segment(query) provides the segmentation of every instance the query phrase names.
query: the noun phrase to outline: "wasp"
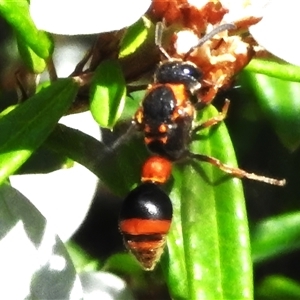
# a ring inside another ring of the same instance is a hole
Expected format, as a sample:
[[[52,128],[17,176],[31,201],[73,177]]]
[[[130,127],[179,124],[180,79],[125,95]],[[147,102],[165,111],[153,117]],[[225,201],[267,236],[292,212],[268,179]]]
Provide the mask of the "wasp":
[[[138,131],[143,132],[145,144],[152,155],[144,163],[141,174],[141,184],[131,191],[124,200],[120,215],[120,222],[119,226],[126,246],[135,256],[145,270],[153,270],[163,251],[166,241],[166,236],[170,228],[172,219],[172,205],[170,197],[158,186],[167,182],[171,174],[172,164],[185,158],[191,158],[212,164],[234,177],[251,179],[283,187],[285,181],[258,175],[225,164],[216,158],[201,154],[190,152],[189,147],[193,133],[221,122],[225,119],[229,105],[229,100],[226,100],[222,110],[218,115],[200,124],[194,124],[196,112],[204,106],[196,94],[201,90],[203,73],[195,63],[184,59],[195,49],[200,47],[215,35],[223,31],[232,29],[236,26],[232,24],[224,24],[217,27],[198,41],[197,45],[191,48],[183,59],[172,59],[162,47],[160,42],[156,42],[162,54],[167,58],[158,65],[153,77],[153,83],[148,86],[146,94],[133,118],[133,122]]]

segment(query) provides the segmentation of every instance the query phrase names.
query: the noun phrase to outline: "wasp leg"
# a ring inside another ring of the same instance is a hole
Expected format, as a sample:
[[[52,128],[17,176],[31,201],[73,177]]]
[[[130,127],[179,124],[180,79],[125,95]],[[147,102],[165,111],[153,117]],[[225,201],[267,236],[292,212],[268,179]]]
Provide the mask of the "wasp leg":
[[[206,128],[217,124],[221,122],[226,118],[230,102],[227,98],[225,101],[225,103],[222,109],[222,110],[217,116],[213,117],[210,119],[201,124],[196,126],[193,128],[193,132],[196,132]]]
[[[114,151],[120,146],[127,141],[136,133],[136,125],[134,124],[130,124],[130,125],[126,131],[119,137],[110,145],[108,147],[108,151]]]
[[[278,186],[283,186],[287,183],[285,179],[280,180],[263,176],[252,173],[249,173],[242,169],[230,166],[213,157],[208,156],[206,155],[190,153],[189,156],[198,160],[205,162],[207,162],[217,167],[223,171],[235,177],[241,178],[245,178],[262,182]]]
[[[207,162],[217,167],[221,170],[235,177],[240,178],[246,178],[278,186],[283,186],[287,183],[285,179],[280,180],[259,175],[253,173],[249,173],[239,168],[228,165],[213,157],[201,154],[189,153],[189,156],[200,161]],[[192,131],[195,132],[203,129],[217,124],[221,122],[225,119],[227,114],[230,102],[227,98],[221,112],[216,116],[197,126]]]

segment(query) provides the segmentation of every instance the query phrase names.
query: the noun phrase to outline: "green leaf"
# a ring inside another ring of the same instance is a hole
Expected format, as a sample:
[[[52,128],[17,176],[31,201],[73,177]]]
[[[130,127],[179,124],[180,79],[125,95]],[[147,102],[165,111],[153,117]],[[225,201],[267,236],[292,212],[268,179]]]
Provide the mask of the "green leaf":
[[[0,14],[14,29],[17,33],[19,39],[23,40],[23,44],[26,45],[34,51],[40,58],[46,59],[50,56],[53,51],[53,43],[51,39],[48,34],[44,32],[37,29],[31,18],[29,11],[29,4],[27,0],[20,0],[16,1],[8,0],[0,0]]]
[[[90,272],[97,271],[99,268],[99,262],[93,258],[87,253],[77,244],[74,241],[70,240],[65,245],[66,248],[69,254],[77,272],[77,273],[86,272]]]
[[[78,130],[73,129],[63,125],[60,123],[46,141],[46,146],[50,147],[51,149],[67,156],[88,168],[91,171],[100,178],[102,182],[110,188],[114,194],[124,197],[133,186],[139,181],[141,166],[147,156],[147,152],[140,139],[130,137],[130,139],[122,142],[116,149],[106,145],[92,137]]]
[[[17,107],[19,106],[16,104],[14,105],[9,106],[2,111],[0,113],[0,118],[6,115]]]
[[[246,66],[245,70],[248,71],[265,75],[288,81],[300,82],[300,67],[286,63],[282,62],[276,62],[267,60],[259,59],[252,59],[250,63]]]
[[[76,94],[78,87],[77,83],[72,79],[63,79],[55,82],[51,85],[32,97],[4,116],[0,120],[0,184],[10,175],[18,169],[43,142],[53,129],[55,125],[71,104]]]
[[[271,300],[278,300],[287,299],[291,300],[295,299],[300,299],[300,284],[294,280],[278,275],[273,275],[264,279],[262,283],[259,286],[257,290],[257,295],[258,299]]]
[[[92,114],[94,118],[101,127],[109,128],[113,127],[120,116],[124,107],[125,102],[126,90],[126,85],[121,68],[118,62],[114,60],[106,60],[99,65],[96,70],[91,84],[90,97],[90,107]]]
[[[151,23],[147,18],[144,17],[140,19],[134,24],[127,29],[121,41],[119,57],[121,58],[131,54],[136,51],[137,48],[142,45],[145,41],[149,33],[150,28],[154,26]]]
[[[135,277],[137,281],[138,280],[145,281],[144,276],[145,272],[141,269],[140,264],[135,260],[133,256],[128,253],[118,253],[109,257],[106,261],[102,269],[103,271],[116,273],[117,274],[123,274],[128,277]],[[145,285],[145,282],[143,282],[143,285]]]
[[[124,197],[134,185],[138,183],[140,179],[140,172],[142,165],[149,153],[148,153],[141,137],[142,133],[137,133],[133,126],[131,132],[127,133],[128,127],[128,121],[135,112],[145,92],[133,92],[133,99],[127,97],[123,113],[119,120],[120,124],[116,125],[113,130],[104,130],[106,138],[111,143],[106,143],[100,142],[94,138],[80,131],[68,127],[61,124],[58,125],[46,141],[45,146],[56,152],[60,155],[64,155],[83,165],[100,178],[102,182],[110,188],[112,192],[119,196]]]
[[[300,248],[300,212],[295,212],[270,218],[261,222],[257,224],[253,230],[251,237],[252,245],[252,256],[254,263],[259,263],[283,254],[296,250]]]
[[[23,39],[19,38],[17,34],[17,43],[19,52],[24,62],[31,72],[38,74],[43,72],[46,68],[46,64],[45,60],[36,55],[34,51],[27,45],[29,44],[25,44]]]
[[[168,283],[174,299],[252,299],[252,268],[247,220],[242,186],[239,179],[233,178],[221,171],[216,167],[206,163],[193,160],[177,166],[173,173],[174,177],[173,189],[170,195],[174,206],[174,221],[168,238],[169,266]],[[192,143],[191,148],[193,152],[213,156],[230,165],[236,165],[235,155],[225,125],[220,123],[217,127],[206,129],[198,133],[197,140]],[[218,113],[211,105],[204,110],[201,120],[207,120]],[[181,228],[178,220],[181,219]]]
[[[50,150],[42,144],[29,158],[15,173],[15,175],[36,174],[45,174],[62,169],[66,169],[74,167],[74,161],[65,156],[58,153]]]
[[[145,91],[143,90],[139,90],[141,91],[137,91],[130,93],[130,95],[126,97],[126,101],[124,109],[118,121],[121,122],[123,121],[126,122],[129,120],[131,120],[134,115],[139,107],[142,99],[145,97]]]
[[[187,277],[186,266],[184,251],[182,232],[181,217],[181,205],[180,196],[182,176],[181,170],[177,168],[174,168],[172,174],[175,184],[173,184],[172,189],[170,193],[170,199],[172,200],[173,208],[173,216],[171,229],[168,235],[167,242],[168,240],[168,246],[165,251],[167,255],[163,255],[161,262],[163,268],[164,275],[167,280],[169,288],[171,294],[174,299],[188,299],[187,295],[188,295]]]
[[[244,71],[240,78],[241,84],[251,90],[254,94],[262,111],[273,127],[280,139],[283,145],[292,151],[296,150],[300,144],[300,83],[296,82],[290,82],[262,75]]]

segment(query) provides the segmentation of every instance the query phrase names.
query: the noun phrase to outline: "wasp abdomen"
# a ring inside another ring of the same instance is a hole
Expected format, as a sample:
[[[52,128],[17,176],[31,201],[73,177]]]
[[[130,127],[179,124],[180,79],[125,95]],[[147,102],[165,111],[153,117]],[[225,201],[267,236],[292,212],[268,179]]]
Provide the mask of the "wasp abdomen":
[[[141,264],[145,270],[153,270],[163,251],[165,244],[166,235],[170,228],[173,211],[171,201],[168,195],[164,192],[154,183],[142,183],[142,184],[130,192],[124,201],[120,215],[120,223],[119,221],[120,230],[123,234],[124,242],[127,247],[134,255]]]

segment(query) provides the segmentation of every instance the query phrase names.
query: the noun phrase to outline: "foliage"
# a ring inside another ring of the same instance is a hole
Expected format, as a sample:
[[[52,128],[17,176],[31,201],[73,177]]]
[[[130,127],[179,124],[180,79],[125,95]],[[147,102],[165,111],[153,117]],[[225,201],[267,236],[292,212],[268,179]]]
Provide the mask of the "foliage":
[[[236,145],[236,151],[248,170],[263,173],[264,168],[273,175],[287,178],[288,184],[285,188],[266,186],[261,183],[245,182],[247,200],[254,193],[259,199],[252,198],[254,202],[246,205],[241,180],[226,175],[216,167],[196,161],[179,162],[174,169],[171,182],[165,187],[173,202],[174,218],[171,231],[168,237],[168,248],[162,259],[161,266],[154,271],[157,277],[146,274],[126,254],[111,255],[105,263],[78,249],[78,245],[70,244],[66,248],[55,234],[51,232],[51,238],[56,242],[41,246],[48,233],[45,228],[47,222],[24,196],[12,188],[8,182],[10,177],[42,146],[80,163],[96,174],[107,187],[122,198],[139,182],[139,171],[144,160],[148,154],[139,135],[126,140],[121,138],[111,147],[79,131],[57,123],[60,117],[77,109],[78,100],[84,98],[84,110],[90,108],[95,120],[103,127],[119,129],[124,133],[127,125],[123,121],[133,114],[141,98],[141,92],[131,92],[135,89],[130,85],[125,98],[132,56],[143,53],[143,43],[148,44],[153,35],[153,27],[141,20],[126,32],[120,56],[99,62],[88,74],[77,68],[70,78],[51,81],[17,105],[3,92],[2,98],[8,98],[0,116],[0,225],[0,256],[8,262],[5,272],[9,273],[8,277],[0,270],[1,282],[5,285],[5,280],[13,280],[16,287],[23,277],[12,277],[21,270],[29,267],[25,264],[16,265],[18,252],[8,250],[15,245],[6,238],[15,233],[21,249],[34,249],[49,254],[42,262],[33,260],[31,251],[23,253],[22,260],[31,259],[36,267],[24,274],[27,279],[23,292],[35,298],[65,298],[75,294],[77,298],[81,298],[78,274],[84,272],[109,271],[129,280],[133,291],[144,295],[154,286],[167,285],[169,294],[174,299],[253,299],[253,289],[257,299],[300,298],[300,276],[287,270],[263,267],[266,262],[289,258],[286,253],[299,251],[300,238],[298,203],[300,194],[298,181],[300,133],[299,114],[299,68],[288,66],[288,72],[282,72],[282,64],[275,61],[258,64],[253,63],[236,78],[239,88],[230,90],[231,108],[229,115],[228,126],[232,141],[224,123],[201,131],[194,137],[190,147],[193,152],[213,156],[228,164],[236,166],[236,159],[232,144]],[[45,32],[38,31],[31,20],[26,8],[27,1],[5,1],[0,6],[0,13],[13,29],[21,58],[28,69],[28,73],[41,73],[50,60],[55,43]],[[217,111],[212,104],[198,113],[197,119],[199,123],[216,115]],[[63,257],[64,267],[56,270],[52,264],[56,257]],[[46,285],[43,296],[36,288],[41,282]],[[65,289],[52,289],[53,285],[61,287],[63,281]],[[85,274],[85,280],[98,280],[97,275],[92,279]],[[221,106],[223,101],[216,99],[214,105]],[[253,276],[252,263],[254,264],[255,284],[253,288]],[[132,295],[125,292],[126,300]],[[56,290],[64,294],[53,294]],[[92,87],[86,94],[86,87]],[[261,169],[256,166],[261,163]]]

